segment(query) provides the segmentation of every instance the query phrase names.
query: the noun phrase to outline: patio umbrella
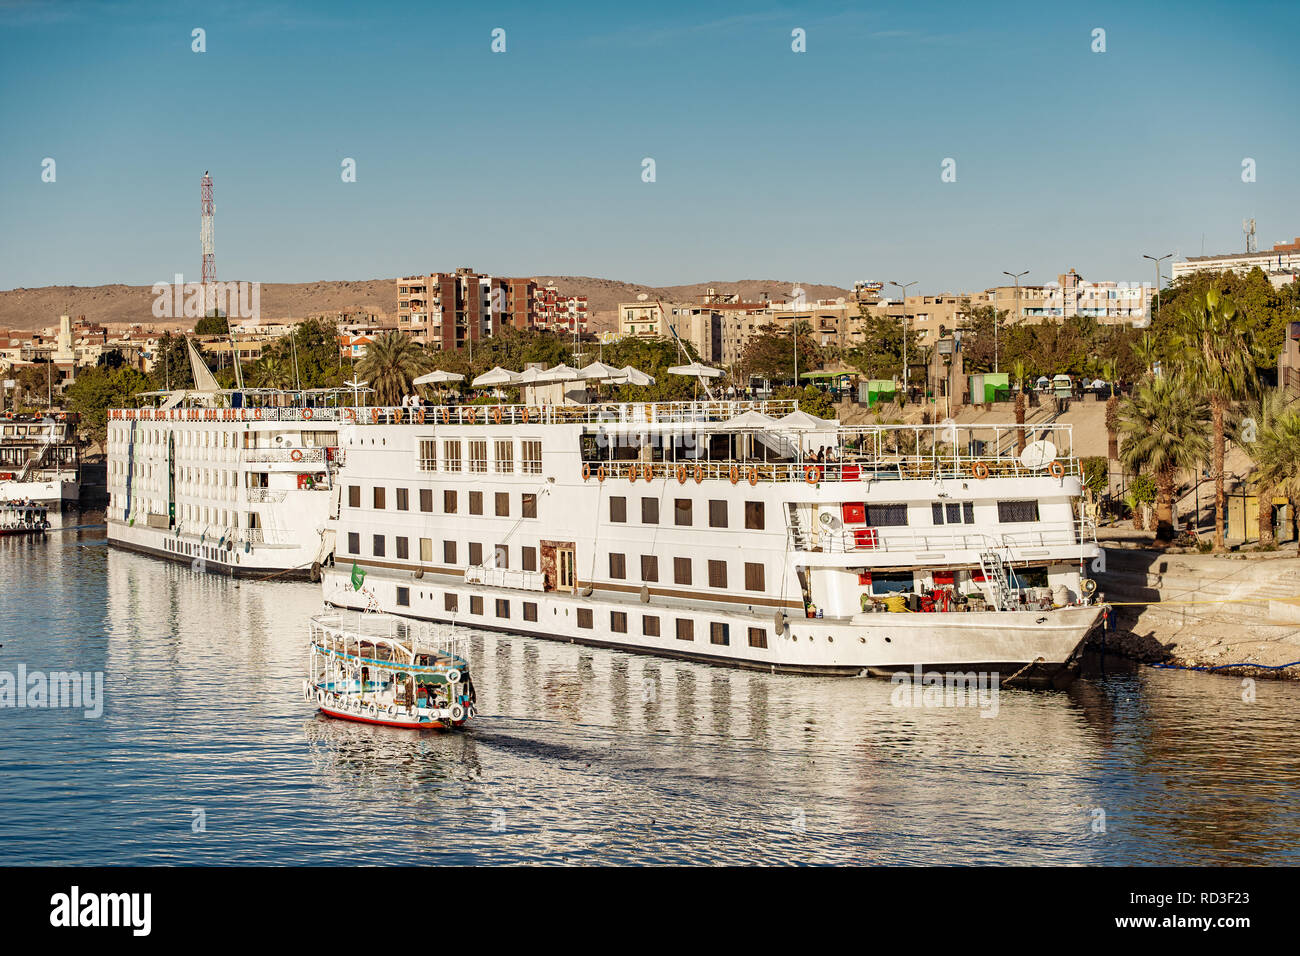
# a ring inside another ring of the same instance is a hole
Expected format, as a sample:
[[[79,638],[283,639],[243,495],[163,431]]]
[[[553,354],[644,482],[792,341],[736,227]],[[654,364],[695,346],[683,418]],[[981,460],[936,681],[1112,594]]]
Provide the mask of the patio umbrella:
[[[619,378],[615,380],[617,384],[621,384],[641,386],[646,386],[655,384],[655,378],[630,365],[627,365],[618,370],[620,374]]]
[[[591,363],[579,370],[580,377],[586,380],[607,380],[619,378],[623,375],[621,370],[598,361]]]
[[[796,410],[775,421],[773,428],[780,429],[801,431],[822,430],[829,430],[838,427],[838,420],[827,420],[816,417],[800,409]]]
[[[688,365],[671,367],[666,370],[671,374],[675,374],[685,376],[708,378],[720,377],[724,374],[721,370],[709,367],[697,362],[694,362]]]
[[[504,385],[514,384],[518,378],[517,374],[498,366],[474,378],[470,384],[474,387],[494,387]]]
[[[437,370],[421,376],[413,380],[412,384],[416,386],[430,384],[445,384],[464,380],[464,375],[443,370]]]

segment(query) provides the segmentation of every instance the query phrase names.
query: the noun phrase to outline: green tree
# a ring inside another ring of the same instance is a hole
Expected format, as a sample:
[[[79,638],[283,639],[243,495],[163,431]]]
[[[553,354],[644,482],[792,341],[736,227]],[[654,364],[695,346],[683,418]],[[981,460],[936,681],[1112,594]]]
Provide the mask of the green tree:
[[[1278,425],[1292,409],[1292,399],[1280,388],[1266,390],[1256,398],[1232,424],[1230,434],[1251,456],[1256,466],[1250,479],[1258,498],[1258,531],[1261,547],[1274,545],[1275,537],[1272,521],[1272,500],[1279,492],[1273,481],[1276,469],[1265,470],[1259,466],[1266,457],[1275,463],[1279,460],[1277,443],[1280,435],[1285,434],[1285,430],[1279,431]]]
[[[1300,508],[1300,406],[1292,404],[1284,408],[1275,409],[1276,413],[1259,424],[1255,441],[1251,443],[1250,450],[1256,464],[1254,483],[1257,489],[1261,489],[1261,511],[1266,506],[1262,490],[1267,488],[1269,499],[1275,494],[1282,494],[1291,502],[1293,517]],[[1297,554],[1300,554],[1300,534],[1297,538]]]
[[[151,372],[154,388],[160,390],[193,388],[194,382],[184,336],[165,332],[157,341],[155,356]],[[202,354],[201,345],[195,344]]]
[[[138,404],[137,393],[153,390],[154,383],[149,377],[128,366],[113,371],[100,366],[83,369],[66,391],[67,407],[80,416],[79,430],[89,440],[102,445],[106,435],[107,408],[134,407]]]
[[[773,382],[784,381],[794,381],[795,350],[791,331],[770,323],[761,327],[748,343],[738,362],[741,374],[746,382],[751,377],[759,377]],[[798,370],[801,375],[806,372],[818,370],[822,367],[822,353],[814,338],[812,327],[806,322],[799,322],[797,326],[798,342]]]
[[[1140,384],[1132,397],[1122,404],[1119,418],[1120,432],[1123,437],[1120,458],[1133,475],[1148,470],[1154,477],[1157,487],[1156,510],[1158,540],[1169,541],[1172,537],[1172,508],[1177,475],[1180,470],[1195,469],[1208,453],[1209,412],[1202,397],[1177,376],[1165,375]]]
[[[428,357],[423,349],[408,336],[394,330],[375,337],[368,346],[364,357],[357,367],[357,371],[374,391],[374,401],[380,405],[397,405],[403,397],[413,391],[412,381],[429,367]]]

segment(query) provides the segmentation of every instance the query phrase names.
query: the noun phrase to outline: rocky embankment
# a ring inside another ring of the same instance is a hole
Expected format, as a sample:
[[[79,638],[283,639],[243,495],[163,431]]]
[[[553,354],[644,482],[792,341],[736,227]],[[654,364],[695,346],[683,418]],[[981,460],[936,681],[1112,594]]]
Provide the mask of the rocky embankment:
[[[1090,642],[1099,647],[1104,637],[1106,650],[1149,663],[1161,662],[1190,667],[1223,668],[1222,673],[1300,679],[1300,666],[1269,670],[1300,660],[1300,560],[1293,551],[1242,555],[1172,554],[1157,550],[1106,548],[1106,572],[1095,575],[1105,600],[1115,608],[1117,629],[1104,635],[1098,629]]]

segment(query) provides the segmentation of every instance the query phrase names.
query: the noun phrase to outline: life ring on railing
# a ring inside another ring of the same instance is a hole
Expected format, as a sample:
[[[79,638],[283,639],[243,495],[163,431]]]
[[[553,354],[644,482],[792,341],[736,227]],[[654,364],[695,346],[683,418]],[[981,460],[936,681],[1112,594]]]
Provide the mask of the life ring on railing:
[[[378,714],[378,710],[375,704],[372,702],[366,707],[366,716],[374,720]]]
[[[460,683],[462,676],[460,670],[452,668],[454,669],[448,669],[446,676],[447,682],[450,684],[455,684]]]
[[[729,468],[729,480],[732,485],[737,484],[740,476],[740,472],[738,466],[733,463]]]
[[[693,474],[694,481],[698,484],[702,482],[704,477],[704,470],[703,465],[696,463]]]
[[[748,471],[747,477],[748,483],[752,486],[756,486],[759,479],[758,469],[755,467],[751,467]]]
[[[685,464],[682,464],[677,467],[676,476],[679,484],[684,484],[687,479],[687,472]]]
[[[525,424],[530,423],[531,419],[531,407],[525,406],[522,414],[523,418],[522,419]]]
[[[807,484],[814,485],[820,482],[821,476],[821,469],[815,465],[810,465],[805,470],[805,480]]]
[[[491,416],[493,424],[501,424],[503,416],[502,411],[500,406],[494,406],[491,412]]]
[[[254,420],[262,420],[262,411],[261,407],[254,408]]]
[[[459,722],[465,719],[465,712],[463,706],[456,704],[450,708],[450,719],[454,722]]]
[[[990,473],[989,465],[985,462],[981,461],[977,461],[972,466],[972,472],[975,478],[982,480],[987,479]]]
[[[305,701],[310,701],[314,695],[309,681],[303,680],[304,698]]]
[[[379,420],[379,411],[378,407],[372,407],[371,412],[372,424],[377,424]]]
[[[302,409],[302,418],[305,420],[311,420],[314,416],[314,410],[310,407],[306,407]]]
[[[322,689],[317,689],[316,699],[319,706],[324,707],[326,703],[326,692]]]
[[[1050,463],[1048,470],[1052,477],[1059,479],[1063,478],[1065,474],[1065,467],[1059,460],[1055,460]]]
[[[356,422],[356,413],[354,408],[349,407],[345,407],[343,411],[346,418],[352,422]],[[258,416],[260,419],[260,414]]]
[[[420,408],[418,411],[418,423],[424,424],[426,419],[426,414],[424,409]]]
[[[301,450],[296,448],[291,451],[290,458],[296,462],[303,460],[303,454]]]
[[[385,716],[391,719],[395,717],[397,713],[397,709],[395,705],[389,704],[385,710]]]
[[[590,480],[591,474],[590,467],[589,463],[584,463],[582,471],[582,476],[584,481]]]
[[[468,420],[470,424],[475,424],[477,420],[477,411],[474,407],[470,407],[467,414]]]
[[[629,481],[630,482],[635,483],[637,477],[638,465],[634,463],[627,466],[627,471],[626,475]]]
[[[605,467],[603,464],[597,467],[596,476],[598,481],[603,482],[606,476]]]
[[[449,414],[449,410],[444,406],[441,410],[441,417],[443,425],[449,424],[450,417]]]

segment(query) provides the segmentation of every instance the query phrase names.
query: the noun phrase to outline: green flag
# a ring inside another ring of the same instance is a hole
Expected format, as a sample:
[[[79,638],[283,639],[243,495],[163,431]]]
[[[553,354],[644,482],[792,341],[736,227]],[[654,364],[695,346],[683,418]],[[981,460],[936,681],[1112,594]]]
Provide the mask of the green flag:
[[[360,591],[365,577],[365,571],[354,562],[351,572],[351,583],[355,591]]]

